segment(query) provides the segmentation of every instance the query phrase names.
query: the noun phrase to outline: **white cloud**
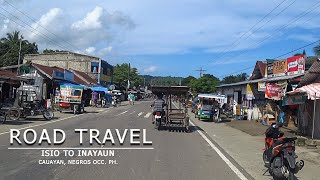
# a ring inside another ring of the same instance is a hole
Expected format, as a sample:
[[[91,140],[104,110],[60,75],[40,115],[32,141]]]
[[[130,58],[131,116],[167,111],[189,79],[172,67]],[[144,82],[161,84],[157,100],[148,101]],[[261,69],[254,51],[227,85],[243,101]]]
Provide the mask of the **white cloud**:
[[[103,13],[103,8],[98,6],[94,8],[94,10],[88,13],[87,14],[85,18],[72,24],[72,29],[79,30],[79,31],[83,30],[98,29],[102,27],[102,23],[100,19],[102,17]]]
[[[96,48],[95,50],[95,47],[87,47],[89,48],[85,49],[85,51],[87,54],[91,54],[95,52]]]
[[[158,67],[156,66],[151,66],[144,69],[145,74],[146,73],[152,73],[158,70]]]

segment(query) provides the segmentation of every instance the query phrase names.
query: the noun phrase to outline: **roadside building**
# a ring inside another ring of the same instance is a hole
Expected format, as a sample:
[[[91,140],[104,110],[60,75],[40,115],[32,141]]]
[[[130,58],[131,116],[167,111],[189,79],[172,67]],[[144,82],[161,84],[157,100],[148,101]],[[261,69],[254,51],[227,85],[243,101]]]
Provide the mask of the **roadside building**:
[[[90,76],[85,73],[76,70],[70,69],[66,69],[59,67],[51,67],[39,64],[33,63],[28,63],[26,64],[22,64],[18,66],[13,66],[3,67],[0,69],[6,69],[6,71],[16,75],[17,73],[19,77],[26,79],[26,81],[21,88],[30,90],[35,91],[38,99],[42,97],[45,99],[51,99],[55,89],[60,83],[67,82],[87,86],[92,86],[98,84],[96,80],[92,79]]]
[[[298,123],[298,129],[301,134],[304,135],[315,138],[316,139],[320,139],[320,61],[315,61],[312,65],[301,80],[296,89],[288,93],[283,102],[284,105],[291,105],[298,106],[298,120],[297,125]]]
[[[32,54],[25,55],[24,59],[24,63],[33,63],[46,66],[63,68],[64,69],[72,69],[79,72],[83,72],[89,76],[96,81],[101,85],[107,87],[111,85],[113,80],[113,66],[108,63],[100,58],[81,54],[70,52],[52,52],[54,53]]]

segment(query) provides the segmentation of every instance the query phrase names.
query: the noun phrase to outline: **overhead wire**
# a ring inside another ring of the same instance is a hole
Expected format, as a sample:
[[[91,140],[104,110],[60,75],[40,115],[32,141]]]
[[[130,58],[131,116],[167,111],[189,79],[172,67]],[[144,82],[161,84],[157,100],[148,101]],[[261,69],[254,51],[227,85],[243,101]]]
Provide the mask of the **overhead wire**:
[[[47,29],[47,28],[43,26],[39,23],[38,26],[42,28],[51,34],[64,42],[69,45],[73,47],[74,48],[76,49],[74,50],[81,50],[81,48],[79,48],[65,40],[63,38]],[[26,13],[17,8],[7,1],[5,0],[2,1],[6,3],[9,5],[13,8],[18,11],[32,21],[32,22],[37,23],[37,21],[29,15]]]
[[[247,31],[244,33],[236,40],[229,46],[225,48],[222,52],[220,52],[221,55],[216,58],[218,59],[220,58],[224,56],[222,55],[225,54],[229,50],[234,47],[238,47],[236,46],[241,42],[240,40],[247,34],[252,30],[260,23],[264,20],[270,15],[287,0],[284,0],[278,4],[262,18],[256,23]],[[285,8],[286,9],[290,7],[293,3],[295,3],[296,0],[294,1]],[[255,31],[256,33],[256,29],[254,32],[249,34],[250,35],[246,37],[246,39],[251,36]],[[284,10],[281,11],[281,12],[276,15],[277,16],[283,12]],[[269,22],[275,17],[271,18]]]
[[[290,21],[284,26],[273,31],[278,32],[282,32],[280,31],[286,28],[303,17],[313,11],[319,7],[320,7],[320,1],[319,1],[312,6],[317,6],[308,11],[305,11],[301,13]],[[301,47],[284,54],[276,57],[273,59],[276,59],[285,55],[287,55],[298,50],[300,50],[304,48],[314,44],[320,41],[319,39],[318,41],[316,41]],[[276,36],[274,35],[270,35],[266,37],[261,41],[257,43],[259,44],[255,44],[255,46],[259,46],[261,44],[266,40],[270,38]],[[247,52],[241,53],[227,60],[230,60],[241,55],[247,54],[250,51],[245,51]],[[243,72],[243,71],[251,68],[255,66],[251,66],[243,70],[237,71],[237,72],[225,75],[226,76],[234,74],[238,72]],[[303,22],[302,24],[304,24],[314,18],[316,16],[313,16],[313,17]],[[286,33],[291,31],[293,30],[291,30],[283,32]],[[222,75],[218,77],[222,77],[224,75]]]
[[[3,17],[4,17],[14,22],[18,25],[22,26],[24,28],[30,31],[32,33],[34,33],[41,36],[46,39],[50,42],[58,46],[63,49],[70,50],[68,47],[64,46],[63,46],[58,42],[51,39],[51,38],[44,34],[38,31],[38,30],[31,26],[27,23],[16,16],[2,7],[0,7],[3,10],[13,17],[18,20],[24,24],[25,24],[25,26],[20,23],[19,23],[8,16],[4,15],[6,14],[0,13]],[[28,29],[33,29],[31,30]],[[26,28],[27,27],[29,28]]]

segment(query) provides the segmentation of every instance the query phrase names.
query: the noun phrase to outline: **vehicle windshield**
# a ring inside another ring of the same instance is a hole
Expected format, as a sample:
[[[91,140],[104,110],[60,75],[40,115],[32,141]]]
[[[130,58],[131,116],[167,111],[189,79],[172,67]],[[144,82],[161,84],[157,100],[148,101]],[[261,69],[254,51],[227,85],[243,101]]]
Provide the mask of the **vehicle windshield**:
[[[204,105],[202,109],[203,110],[212,110],[213,106],[211,105]]]

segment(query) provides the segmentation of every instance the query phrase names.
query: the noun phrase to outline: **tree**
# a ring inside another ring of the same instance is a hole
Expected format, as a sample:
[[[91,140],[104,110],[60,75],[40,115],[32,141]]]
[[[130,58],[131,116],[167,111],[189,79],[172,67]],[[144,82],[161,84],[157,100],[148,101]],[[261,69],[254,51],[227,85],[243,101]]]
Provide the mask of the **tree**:
[[[122,87],[127,87],[128,80],[128,76],[129,64],[125,63],[121,64],[117,64],[114,68],[114,83],[119,86]],[[139,76],[138,71],[136,68],[130,68],[130,76],[129,74],[130,82],[130,87],[137,87],[140,85],[142,85],[143,81],[141,77]]]
[[[15,32],[5,34],[7,35],[5,36],[7,37],[1,38],[0,45],[0,66],[4,66],[17,65],[18,63],[19,56],[20,42],[21,40],[21,52],[20,63],[22,63],[25,54],[33,54],[38,53],[38,48],[36,44],[37,43],[31,43],[23,38],[19,31],[13,31]]]
[[[216,77],[212,75],[208,74],[204,74],[201,78],[195,80],[191,80],[190,84],[193,91],[199,93],[211,93],[215,92],[216,88],[219,84],[219,79]]]
[[[181,85],[186,86],[190,86],[191,88],[192,82],[196,80],[196,78],[192,76],[189,76],[185,78],[181,81]]]
[[[248,75],[245,73],[240,73],[242,74],[235,75],[231,75],[224,77],[222,81],[221,82],[221,83],[226,84],[234,83],[244,81],[248,78]]]
[[[319,56],[320,54],[320,45],[316,46],[313,48],[313,49],[316,56]]]

